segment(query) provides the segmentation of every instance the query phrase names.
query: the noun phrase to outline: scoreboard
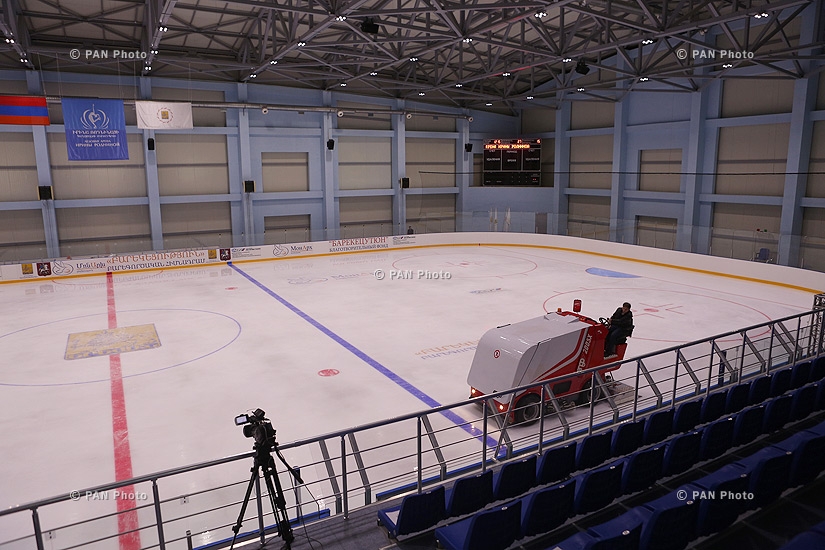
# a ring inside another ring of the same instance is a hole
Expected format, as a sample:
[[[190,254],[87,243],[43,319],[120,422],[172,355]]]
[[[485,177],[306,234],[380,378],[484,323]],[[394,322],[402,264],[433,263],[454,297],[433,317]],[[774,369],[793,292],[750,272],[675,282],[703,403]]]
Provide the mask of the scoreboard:
[[[539,186],[541,182],[541,139],[494,139],[485,141],[484,148],[483,173],[483,185],[498,186],[506,185],[517,186]]]

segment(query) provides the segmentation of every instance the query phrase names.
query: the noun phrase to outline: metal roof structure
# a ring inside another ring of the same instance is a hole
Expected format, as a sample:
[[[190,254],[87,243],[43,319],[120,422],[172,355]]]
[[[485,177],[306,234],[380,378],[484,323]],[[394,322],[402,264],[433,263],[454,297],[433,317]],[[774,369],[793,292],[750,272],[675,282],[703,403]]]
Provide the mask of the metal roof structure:
[[[463,108],[518,110],[533,101],[549,108],[568,98],[615,101],[639,86],[664,91],[694,91],[742,66],[759,65],[778,78],[799,78],[809,73],[806,61],[821,55],[823,39],[822,0],[528,0],[0,0],[0,69],[29,69],[106,74],[148,75],[197,80],[244,81],[322,90],[332,90],[377,97],[411,99]],[[108,51],[109,58],[89,57],[89,52]],[[714,47],[715,59],[705,56]]]

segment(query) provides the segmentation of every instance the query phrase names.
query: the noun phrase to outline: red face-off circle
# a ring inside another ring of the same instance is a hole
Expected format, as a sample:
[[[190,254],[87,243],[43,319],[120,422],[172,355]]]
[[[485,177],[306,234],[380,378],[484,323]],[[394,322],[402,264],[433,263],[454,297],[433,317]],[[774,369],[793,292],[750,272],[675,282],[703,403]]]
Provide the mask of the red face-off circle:
[[[318,372],[318,375],[325,377],[327,377],[334,376],[339,374],[339,371],[335,369],[325,369]]]

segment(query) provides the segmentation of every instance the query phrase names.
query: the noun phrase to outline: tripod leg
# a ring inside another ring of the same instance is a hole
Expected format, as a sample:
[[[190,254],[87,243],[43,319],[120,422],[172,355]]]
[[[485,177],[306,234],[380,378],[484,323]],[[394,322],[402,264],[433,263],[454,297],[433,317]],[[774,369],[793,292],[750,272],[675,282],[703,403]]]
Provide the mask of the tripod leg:
[[[247,489],[236,524],[231,528],[234,533],[231,545],[230,550],[234,547],[239,531],[242,525],[243,518],[258,474],[258,468],[257,466],[252,469],[252,474]]]
[[[290,545],[294,539],[294,535],[290,524],[286,507],[286,501],[284,497],[273,459],[272,458],[264,469],[264,477],[269,493],[271,503],[278,527],[279,533],[285,542],[288,549]]]

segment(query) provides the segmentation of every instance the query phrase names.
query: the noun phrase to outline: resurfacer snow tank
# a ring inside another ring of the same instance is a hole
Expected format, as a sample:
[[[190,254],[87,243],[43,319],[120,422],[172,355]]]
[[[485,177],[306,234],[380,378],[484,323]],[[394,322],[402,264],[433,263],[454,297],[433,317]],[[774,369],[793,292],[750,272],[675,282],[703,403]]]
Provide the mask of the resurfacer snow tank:
[[[606,320],[597,321],[574,312],[560,311],[517,323],[500,326],[486,332],[479,341],[467,380],[472,398],[566,375],[624,359],[627,344],[622,338],[616,348],[616,354],[604,357],[605,341],[608,331]],[[512,400],[513,409],[510,413],[510,420],[516,423],[531,423],[538,419],[540,414],[541,388],[537,388],[517,393]],[[575,402],[581,404],[590,401],[591,374],[584,374],[549,386],[556,397],[573,395]],[[497,413],[506,414],[510,406],[509,400],[505,402],[494,400]],[[608,372],[618,369],[620,365],[616,364],[599,371],[602,378]]]

